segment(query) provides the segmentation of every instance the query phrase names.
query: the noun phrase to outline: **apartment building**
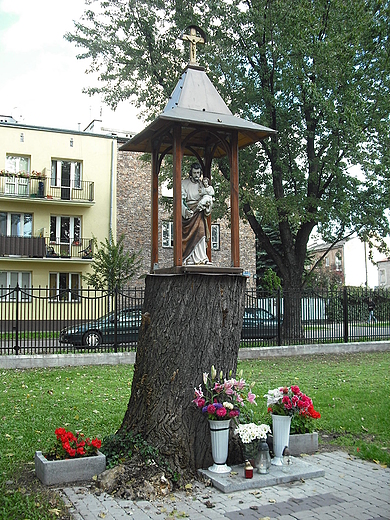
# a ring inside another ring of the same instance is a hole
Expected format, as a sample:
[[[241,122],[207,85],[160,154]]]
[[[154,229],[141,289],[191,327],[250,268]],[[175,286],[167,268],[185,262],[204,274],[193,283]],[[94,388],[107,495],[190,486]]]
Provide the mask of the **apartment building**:
[[[325,271],[338,273],[343,284],[347,286],[363,286],[373,288],[378,285],[378,271],[377,264],[379,260],[383,259],[383,254],[379,252],[377,248],[373,248],[370,255],[369,246],[364,242],[355,236],[348,239],[342,240],[333,246],[325,243],[316,244],[312,244],[308,247],[308,251],[312,256],[312,266],[319,258],[323,257],[319,267]]]
[[[0,116],[0,287],[15,286],[17,282],[22,287],[48,287],[62,298],[71,298],[72,292],[82,285],[82,277],[88,270],[93,257],[93,236],[99,243],[108,237],[110,228],[116,240],[116,180],[117,146],[116,138],[112,136],[76,131],[37,127],[18,124],[11,118]]]

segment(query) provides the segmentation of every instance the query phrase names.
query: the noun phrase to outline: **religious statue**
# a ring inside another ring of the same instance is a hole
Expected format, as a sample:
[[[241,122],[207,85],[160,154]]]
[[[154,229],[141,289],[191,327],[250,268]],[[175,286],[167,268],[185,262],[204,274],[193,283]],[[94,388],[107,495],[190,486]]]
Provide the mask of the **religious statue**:
[[[206,217],[210,215],[214,199],[214,189],[209,183],[209,178],[202,178],[202,171],[199,163],[192,163],[188,178],[182,181],[182,223],[183,245],[183,265],[197,265],[210,263],[206,253],[206,245],[210,238]]]

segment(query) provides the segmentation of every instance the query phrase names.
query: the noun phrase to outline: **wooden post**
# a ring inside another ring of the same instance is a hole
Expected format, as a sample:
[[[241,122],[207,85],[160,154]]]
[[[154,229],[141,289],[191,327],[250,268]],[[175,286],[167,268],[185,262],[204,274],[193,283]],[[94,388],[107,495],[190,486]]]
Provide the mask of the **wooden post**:
[[[209,179],[210,183],[212,182],[211,175],[211,170],[212,158],[210,150],[207,146],[205,149],[204,166],[204,170],[203,174]],[[208,227],[210,238],[208,242],[206,251],[208,259],[211,264],[212,260],[212,256],[211,227],[211,215],[206,217],[206,224]]]
[[[232,134],[231,151],[231,156],[230,160],[231,164],[230,182],[231,196],[231,267],[240,267],[239,234],[239,195],[238,191],[239,185],[238,156],[238,132],[234,131]]]
[[[175,125],[173,132],[173,230],[174,234],[173,238],[174,260],[174,266],[182,266],[182,206],[181,183],[181,165],[182,157],[181,134],[181,128],[179,125]]]
[[[153,144],[151,163],[152,178],[151,181],[151,271],[152,273],[158,264],[158,172],[158,147]]]
[[[212,252],[211,229],[211,215],[210,215],[206,217],[206,224],[208,228],[210,237],[208,242],[207,245],[207,249],[206,251],[208,259],[211,264],[212,260]]]

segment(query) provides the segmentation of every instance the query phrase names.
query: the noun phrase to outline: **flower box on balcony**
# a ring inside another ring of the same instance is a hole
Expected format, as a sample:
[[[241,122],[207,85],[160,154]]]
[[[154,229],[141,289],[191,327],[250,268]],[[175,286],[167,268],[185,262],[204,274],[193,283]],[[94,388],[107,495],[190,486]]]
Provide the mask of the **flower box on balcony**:
[[[98,450],[98,454],[94,456],[71,459],[59,460],[47,460],[41,451],[35,451],[35,469],[36,475],[41,482],[45,485],[62,484],[64,483],[91,480],[94,475],[98,475],[106,470],[106,456]]]

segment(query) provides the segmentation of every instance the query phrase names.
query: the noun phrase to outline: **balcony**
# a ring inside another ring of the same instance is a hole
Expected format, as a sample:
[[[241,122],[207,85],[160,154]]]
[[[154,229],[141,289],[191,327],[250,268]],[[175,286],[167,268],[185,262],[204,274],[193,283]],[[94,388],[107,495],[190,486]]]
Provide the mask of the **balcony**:
[[[29,258],[36,259],[43,258],[56,260],[63,260],[67,259],[80,260],[84,261],[93,259],[93,241],[90,239],[83,239],[66,243],[51,243],[49,238],[39,237],[24,237],[0,236],[0,257],[16,258]]]
[[[86,203],[90,204],[94,202],[94,182],[89,181],[69,182],[67,186],[52,186],[49,179],[43,176],[21,175],[4,174],[0,176],[0,196],[9,199],[21,199],[33,201],[37,200],[42,201],[56,201]]]

